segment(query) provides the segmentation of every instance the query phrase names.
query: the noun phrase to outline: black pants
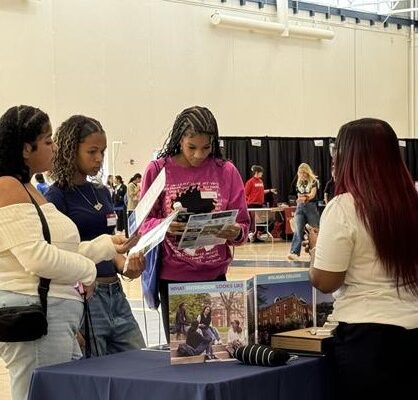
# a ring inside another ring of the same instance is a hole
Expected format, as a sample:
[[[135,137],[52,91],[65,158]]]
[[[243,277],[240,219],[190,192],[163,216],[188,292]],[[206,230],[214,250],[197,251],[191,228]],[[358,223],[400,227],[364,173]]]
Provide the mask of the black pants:
[[[160,279],[159,282],[159,290],[161,305],[161,310],[164,329],[167,343],[170,343],[170,334],[169,313],[169,302],[168,289],[168,285],[174,283],[185,283],[181,281],[166,280]],[[226,277],[224,273],[211,281],[226,281]]]
[[[364,324],[354,324],[340,323],[336,331],[334,356],[338,400],[369,399],[418,399],[418,390],[416,385],[418,352],[418,329],[407,330],[398,326],[368,323]]]
[[[125,219],[124,223],[125,222],[124,228],[125,230],[125,237],[128,238],[129,238],[128,225],[128,221],[129,217],[133,212],[133,210],[128,210],[130,211],[126,211],[125,215],[126,215]]]
[[[117,231],[123,231],[125,227],[126,215],[126,207],[122,207],[124,208],[117,208],[115,211],[115,212],[117,216],[117,223],[116,227]]]

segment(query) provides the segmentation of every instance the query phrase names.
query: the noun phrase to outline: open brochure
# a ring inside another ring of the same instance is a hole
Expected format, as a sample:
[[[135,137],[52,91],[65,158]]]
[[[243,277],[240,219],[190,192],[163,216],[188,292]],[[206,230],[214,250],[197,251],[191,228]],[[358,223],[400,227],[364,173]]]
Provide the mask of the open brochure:
[[[223,211],[191,215],[188,221],[183,234],[180,240],[178,248],[180,249],[187,248],[197,248],[207,246],[211,246],[225,243],[227,240],[217,237],[217,236],[224,227],[235,224],[238,210],[229,210]]]
[[[160,172],[154,181],[145,194],[141,199],[135,209],[128,218],[128,233],[131,237],[139,228],[151,210],[160,195],[164,189],[166,181],[166,177],[165,168],[162,168]]]
[[[173,212],[156,226],[141,237],[137,244],[130,250],[130,253],[136,253],[141,251],[146,254],[153,248],[163,241],[168,230],[169,226],[177,216],[177,212]]]

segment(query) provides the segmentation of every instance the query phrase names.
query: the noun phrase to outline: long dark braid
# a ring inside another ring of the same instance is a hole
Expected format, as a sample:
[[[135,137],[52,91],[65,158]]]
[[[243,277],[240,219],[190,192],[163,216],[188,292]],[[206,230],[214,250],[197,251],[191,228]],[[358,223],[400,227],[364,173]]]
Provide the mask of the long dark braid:
[[[25,143],[31,144],[34,151],[36,149],[36,141],[40,135],[44,132],[49,123],[49,119],[48,115],[39,109],[31,106],[22,105],[9,108],[6,112],[0,119],[0,176],[11,176],[15,177],[24,183],[29,182],[31,178],[29,169],[26,165],[23,158],[23,147]]]
[[[223,156],[219,144],[219,138],[217,122],[211,111],[205,107],[194,106],[184,110],[177,116],[172,129],[162,149],[158,154],[158,158],[166,158],[180,153],[180,142],[183,136],[188,132],[192,134],[204,134],[209,136],[212,140],[212,151],[210,156],[222,160]]]

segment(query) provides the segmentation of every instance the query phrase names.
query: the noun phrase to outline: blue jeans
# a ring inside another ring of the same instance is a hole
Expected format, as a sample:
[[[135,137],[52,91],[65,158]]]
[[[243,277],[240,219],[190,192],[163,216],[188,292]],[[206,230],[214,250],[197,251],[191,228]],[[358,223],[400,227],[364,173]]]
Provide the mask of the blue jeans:
[[[0,355],[9,371],[11,382],[11,392],[13,400],[26,400],[33,370],[38,367],[61,363],[81,358],[82,354],[75,335],[79,327],[83,312],[83,305],[81,301],[58,298],[48,296],[47,318],[48,322],[48,334],[34,341],[9,343],[0,342]],[[0,291],[0,307],[39,304],[39,296],[32,296],[6,291]]]
[[[296,229],[293,236],[290,252],[294,254],[300,255],[301,250],[301,246],[304,234],[304,228],[307,223],[314,227],[319,227],[319,222],[320,218],[319,213],[317,209],[316,203],[312,202],[307,203],[302,203],[298,204],[295,213],[294,217]]]
[[[93,355],[106,355],[145,347],[145,342],[137,322],[134,317],[120,282],[119,281],[111,284],[97,283],[94,295],[89,299],[89,304],[94,334],[98,349],[98,354],[93,341],[91,337],[91,347]]]

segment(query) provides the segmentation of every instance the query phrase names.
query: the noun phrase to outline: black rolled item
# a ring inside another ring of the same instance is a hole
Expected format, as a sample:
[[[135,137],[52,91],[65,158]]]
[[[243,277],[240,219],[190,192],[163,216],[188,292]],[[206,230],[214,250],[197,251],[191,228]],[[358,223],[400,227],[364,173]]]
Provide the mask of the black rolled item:
[[[274,349],[268,346],[262,345],[254,344],[252,345],[242,346],[236,349],[234,356],[237,360],[249,365],[270,366],[278,366],[285,365],[289,359],[290,355],[287,351],[280,349]]]

